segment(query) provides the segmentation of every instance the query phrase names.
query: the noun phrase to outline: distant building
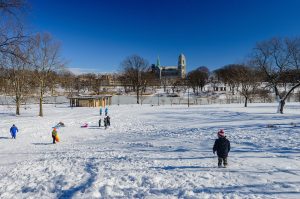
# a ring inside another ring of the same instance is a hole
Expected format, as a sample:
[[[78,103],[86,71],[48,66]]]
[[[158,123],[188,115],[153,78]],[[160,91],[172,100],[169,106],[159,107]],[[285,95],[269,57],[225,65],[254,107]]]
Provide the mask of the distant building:
[[[104,74],[100,75],[99,79],[101,83],[102,86],[116,86],[121,84],[116,74],[112,74],[106,73],[108,74]]]
[[[73,107],[104,107],[108,105],[111,105],[112,100],[112,96],[110,95],[99,95],[95,96],[83,96],[69,97],[70,102],[70,106]]]
[[[152,70],[156,75],[159,79],[170,79],[179,78],[184,79],[186,76],[186,59],[184,55],[182,54],[180,54],[178,58],[178,65],[176,66],[160,66],[160,61],[158,57],[157,62],[157,64],[152,66]]]

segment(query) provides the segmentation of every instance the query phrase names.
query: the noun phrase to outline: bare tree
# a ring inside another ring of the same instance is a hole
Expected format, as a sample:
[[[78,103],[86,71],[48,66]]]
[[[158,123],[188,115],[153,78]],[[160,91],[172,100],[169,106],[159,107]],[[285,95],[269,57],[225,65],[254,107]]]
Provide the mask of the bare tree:
[[[96,85],[96,78],[97,80],[96,74],[92,73],[86,73],[88,74],[84,74],[80,77],[82,77],[84,81],[83,82],[84,85],[87,90],[88,91],[90,92],[95,90],[94,88]]]
[[[232,78],[235,79],[235,80],[239,85],[238,89],[240,94],[241,95],[245,98],[244,105],[244,107],[247,107],[248,100],[251,100],[251,98],[254,95],[257,88],[259,84],[259,76],[256,70],[245,65],[236,65],[235,68],[235,72],[236,72]]]
[[[167,86],[169,85],[170,80],[165,77],[162,77],[160,80],[160,85],[164,86],[163,87],[164,92],[168,91],[167,90]]]
[[[98,74],[94,81],[93,88],[93,92],[97,94],[98,95],[99,95],[101,91],[102,81],[100,74],[99,76]]]
[[[229,85],[231,91],[233,96],[235,93],[235,89],[236,91],[240,83],[238,83],[236,78],[234,78],[238,72],[238,68],[236,64],[230,64],[214,71],[218,79],[219,80],[220,80],[226,84]]]
[[[128,57],[121,63],[123,74],[124,83],[127,85],[131,85],[136,93],[137,99],[137,104],[141,103],[140,102],[140,95],[143,89],[145,89],[147,83],[146,79],[147,75],[148,72],[149,74],[149,65],[147,60],[143,58],[138,55],[133,55],[129,57]]]
[[[6,71],[4,61],[2,57],[1,56],[0,54],[0,94],[6,93],[5,92],[7,86],[7,82],[5,73]]]
[[[59,83],[59,76],[57,72],[55,71],[51,71],[53,72],[50,72],[46,81],[46,87],[50,89],[49,90],[51,95],[52,96],[56,95],[56,89]]]
[[[24,42],[25,37],[26,38],[23,34],[23,29],[21,21],[20,21],[18,16],[19,16],[21,11],[25,4],[24,4],[23,0],[0,0],[0,54],[13,54],[14,56],[18,56],[18,54],[15,54],[15,50],[14,49]]]
[[[59,83],[64,90],[68,93],[68,96],[72,97],[74,92],[75,92],[75,84],[76,76],[71,72],[67,70],[64,70],[59,73],[58,74]]]
[[[38,33],[31,39],[32,45],[31,57],[30,60],[34,68],[35,73],[35,77],[38,83],[39,87],[39,116],[43,116],[43,101],[47,86],[47,81],[50,75],[53,71],[57,71],[63,68],[64,64],[60,56],[60,44],[52,38],[52,36],[48,33]]]
[[[208,68],[207,71],[197,69],[190,72],[187,77],[189,85],[190,85],[196,95],[200,94],[199,93],[199,89],[201,91],[203,91],[204,86],[208,83],[208,76],[209,78]]]
[[[5,75],[9,75],[10,78],[6,79],[5,81],[4,77],[2,82],[6,93],[9,92],[14,91],[16,99],[17,107],[16,113],[19,114],[19,106],[22,94],[20,94],[23,85],[22,82],[18,88],[18,84],[23,81],[20,79],[23,73],[20,66],[25,64],[23,54],[20,49],[26,43],[25,40],[26,38],[23,34],[23,27],[21,17],[20,17],[24,12],[25,4],[23,0],[0,0],[0,55],[3,62],[5,58],[6,66],[10,69],[6,68],[5,72],[10,72]],[[14,75],[16,79],[15,84],[13,85],[7,81],[12,81]],[[11,68],[13,62],[16,65]]]
[[[120,73],[119,77],[118,75],[118,80],[124,88],[124,92],[126,93],[130,92],[130,91],[132,88],[132,86],[128,79],[128,78],[127,74],[123,72],[124,73]]]
[[[0,10],[3,10],[1,11],[6,12],[14,15],[15,11],[15,9],[18,9],[24,5],[24,1],[22,0],[1,0],[0,3]]]
[[[28,45],[27,48],[16,48],[14,54],[15,55],[10,54],[4,57],[5,59],[4,58],[6,65],[6,76],[8,83],[10,86],[7,90],[7,94],[12,95],[14,96],[14,100],[16,105],[16,115],[20,115],[20,107],[22,102],[24,102],[25,97],[32,91],[31,84],[31,77],[32,73],[30,70],[30,66],[28,60],[29,52],[30,50]]]
[[[184,82],[181,78],[177,78],[175,79],[171,79],[170,78],[169,83],[171,87],[172,93],[175,93],[175,91],[178,92],[180,91],[180,89],[184,83]]]
[[[145,94],[147,90],[147,88],[152,87],[155,83],[155,73],[154,75],[151,71],[147,70],[141,74],[144,74],[142,75],[143,79],[141,81],[141,85],[140,98],[141,96],[140,101],[142,106],[143,101],[147,98],[147,94],[146,96]]]
[[[260,69],[264,74],[267,81],[274,90],[276,98],[279,104],[278,107],[277,112],[282,114],[286,99],[287,99],[294,89],[300,86],[299,68],[300,58],[300,38],[288,38],[284,39],[280,38],[274,38],[269,40],[258,43],[254,49],[251,59],[252,64]],[[280,92],[279,86],[287,80],[292,82],[285,82],[291,84],[287,92]],[[282,78],[285,74],[289,74],[292,76],[289,78]]]

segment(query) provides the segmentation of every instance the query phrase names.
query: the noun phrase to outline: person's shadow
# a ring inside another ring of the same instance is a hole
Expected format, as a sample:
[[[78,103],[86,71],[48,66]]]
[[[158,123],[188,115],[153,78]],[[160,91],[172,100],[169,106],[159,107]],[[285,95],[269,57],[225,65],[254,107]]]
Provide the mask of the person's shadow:
[[[10,139],[10,137],[0,137],[0,139]]]
[[[54,143],[31,143],[34,145],[52,145]]]

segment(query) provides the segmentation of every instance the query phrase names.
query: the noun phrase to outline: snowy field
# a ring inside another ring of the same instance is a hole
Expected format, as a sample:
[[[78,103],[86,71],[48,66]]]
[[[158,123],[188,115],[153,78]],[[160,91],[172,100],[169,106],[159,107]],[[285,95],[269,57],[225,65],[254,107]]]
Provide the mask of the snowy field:
[[[293,103],[285,105],[285,115],[275,114],[277,104],[249,104],[249,108],[243,108],[242,104],[226,105],[193,106],[189,108],[185,106],[169,106],[132,105],[110,106],[111,126],[107,129],[98,127],[99,112],[97,108],[71,108],[66,105],[45,105],[44,117],[38,117],[38,105],[21,110],[21,116],[15,116],[13,107],[0,106],[0,198],[136,198],[256,198],[300,198],[300,103]],[[229,155],[229,168],[217,168],[217,158],[212,152],[212,148],[217,132],[222,127],[231,142],[232,149]],[[57,130],[62,142],[52,145],[51,131],[53,126],[60,121],[64,122],[66,126]],[[10,139],[9,129],[12,124],[16,124],[20,131],[16,140]],[[89,122],[89,128],[80,128],[81,124]]]

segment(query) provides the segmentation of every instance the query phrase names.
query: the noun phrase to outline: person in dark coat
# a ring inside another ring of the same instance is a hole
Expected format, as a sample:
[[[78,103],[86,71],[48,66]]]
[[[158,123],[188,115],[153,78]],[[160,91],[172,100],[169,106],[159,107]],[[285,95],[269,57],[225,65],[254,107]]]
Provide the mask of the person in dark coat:
[[[12,138],[12,139],[16,139],[16,135],[18,131],[18,129],[15,125],[14,123],[10,129],[10,131]]]
[[[221,129],[218,133],[218,139],[216,139],[213,148],[213,153],[217,152],[218,160],[218,167],[222,167],[222,161],[225,168],[228,164],[227,160],[228,154],[230,150],[230,142],[226,137],[224,132],[225,131]]]
[[[105,117],[104,120],[104,126],[106,130],[107,127],[107,117]]]
[[[110,126],[110,117],[109,116],[105,117],[107,118],[107,126]]]
[[[98,122],[99,127],[101,127],[101,117]]]

